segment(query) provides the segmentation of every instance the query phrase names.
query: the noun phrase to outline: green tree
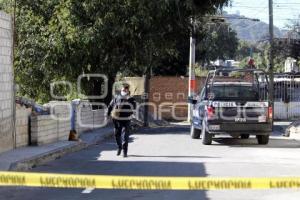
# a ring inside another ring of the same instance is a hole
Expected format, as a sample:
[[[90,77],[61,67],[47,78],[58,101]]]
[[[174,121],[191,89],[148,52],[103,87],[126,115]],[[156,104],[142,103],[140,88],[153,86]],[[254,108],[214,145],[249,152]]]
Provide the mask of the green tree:
[[[300,60],[300,17],[299,15],[298,19],[290,21],[289,25],[287,26],[289,29],[290,30],[288,34],[289,34],[291,38],[290,39],[290,49],[291,47],[290,53],[290,57],[296,58],[296,59]]]
[[[250,49],[252,49],[252,57],[255,61],[255,64],[257,68],[265,70],[268,70],[269,62],[269,58],[270,46],[268,42],[251,43],[243,42],[240,45],[237,55],[237,59],[241,60],[240,67],[246,67],[249,59],[250,57]],[[285,61],[288,56],[287,50],[285,45],[283,45],[280,43],[275,43],[274,46],[274,71],[277,72],[283,72],[284,70],[284,65]],[[249,53],[247,55],[247,48]]]
[[[217,23],[212,25],[210,24],[207,32],[203,32],[205,33],[202,37],[198,43],[197,48],[198,59],[200,60],[203,65],[215,60],[218,59],[226,60],[235,58],[239,43],[236,32],[229,27],[229,25],[220,23]]]
[[[247,57],[251,56],[251,52],[253,54],[259,53],[261,52],[260,48],[259,50],[257,44],[248,42],[246,41],[240,40],[242,41],[239,41],[238,49],[236,53],[236,57],[234,57],[238,60],[241,60]]]
[[[189,35],[191,30],[190,17],[203,16],[208,13],[212,14],[228,2],[225,0],[186,0],[182,1],[176,0],[160,0],[156,1],[140,0],[85,0],[81,1],[75,0],[23,0],[17,2],[17,31],[15,69],[17,75],[16,79],[20,86],[20,94],[28,96],[42,102],[51,100],[49,91],[51,82],[55,81],[68,80],[75,84],[78,76],[82,74],[97,73],[106,74],[110,80],[110,88],[118,72],[127,75],[142,75],[151,68],[155,74],[185,74],[185,67],[188,62],[188,47]],[[103,82],[92,78],[84,82],[84,93],[96,95],[101,92]],[[109,101],[110,95],[105,101]]]

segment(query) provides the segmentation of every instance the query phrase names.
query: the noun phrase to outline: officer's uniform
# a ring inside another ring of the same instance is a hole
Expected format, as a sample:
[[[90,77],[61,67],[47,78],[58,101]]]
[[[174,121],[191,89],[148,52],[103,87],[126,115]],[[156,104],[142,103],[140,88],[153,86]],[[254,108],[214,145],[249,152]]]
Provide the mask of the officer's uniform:
[[[125,157],[127,157],[129,139],[130,131],[130,127],[131,117],[133,113],[133,111],[136,107],[136,103],[133,97],[119,95],[113,99],[110,104],[108,108],[108,116],[112,116],[113,123],[115,128],[114,130],[115,132],[115,137],[118,147],[118,155],[120,155],[122,149]],[[124,137],[122,139],[122,132],[124,133]]]

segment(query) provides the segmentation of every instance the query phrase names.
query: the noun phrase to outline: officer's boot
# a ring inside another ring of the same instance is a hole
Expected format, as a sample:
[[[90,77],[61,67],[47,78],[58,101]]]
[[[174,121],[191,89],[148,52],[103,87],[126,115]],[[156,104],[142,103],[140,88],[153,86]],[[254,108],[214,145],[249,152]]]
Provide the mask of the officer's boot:
[[[123,152],[123,156],[124,158],[128,157],[127,153],[127,149],[125,150],[124,148]]]
[[[122,148],[119,148],[117,152],[117,156],[120,156],[122,151]]]
[[[124,144],[123,147],[123,157],[125,158],[129,156],[127,154],[128,150],[128,144]]]

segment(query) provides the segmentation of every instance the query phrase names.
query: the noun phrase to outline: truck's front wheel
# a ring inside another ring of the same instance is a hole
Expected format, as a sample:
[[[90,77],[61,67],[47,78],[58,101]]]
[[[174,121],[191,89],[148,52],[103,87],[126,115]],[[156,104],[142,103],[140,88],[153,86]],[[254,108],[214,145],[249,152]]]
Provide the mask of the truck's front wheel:
[[[212,135],[209,134],[206,129],[206,125],[205,121],[203,121],[202,126],[202,134],[201,132],[202,136],[202,143],[205,145],[211,145],[212,143]]]
[[[199,139],[201,134],[201,130],[197,129],[192,125],[191,124],[190,134],[192,139]]]

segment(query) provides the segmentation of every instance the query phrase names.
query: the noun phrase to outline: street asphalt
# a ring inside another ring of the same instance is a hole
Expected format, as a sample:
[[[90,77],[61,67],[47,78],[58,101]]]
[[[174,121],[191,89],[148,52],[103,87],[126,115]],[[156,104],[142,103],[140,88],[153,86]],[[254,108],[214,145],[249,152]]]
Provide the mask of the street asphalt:
[[[270,141],[269,145],[264,146],[258,145],[255,138],[251,138],[247,140],[233,139],[224,135],[225,139],[217,138],[210,147],[202,145],[201,140],[192,140],[189,135],[189,126],[175,126],[166,128],[145,129],[131,136],[131,142],[129,146],[129,158],[116,157],[116,147],[113,139],[107,139],[102,143],[81,151],[67,155],[59,159],[33,169],[34,172],[49,172],[73,174],[114,175],[155,176],[223,177],[261,177],[300,176],[300,142],[282,137],[279,132],[275,132]],[[277,199],[300,199],[300,190],[246,190],[224,191],[140,191],[118,190],[94,190],[88,188],[84,190],[74,189],[55,189],[12,187],[2,187],[0,190],[0,200],[90,200],[131,199],[136,200],[141,199],[158,200],[162,199],[179,200],[187,200],[192,199],[199,200],[214,199],[218,200],[225,199],[232,200],[236,199],[238,200],[245,199],[249,200],[260,199],[272,200]]]

